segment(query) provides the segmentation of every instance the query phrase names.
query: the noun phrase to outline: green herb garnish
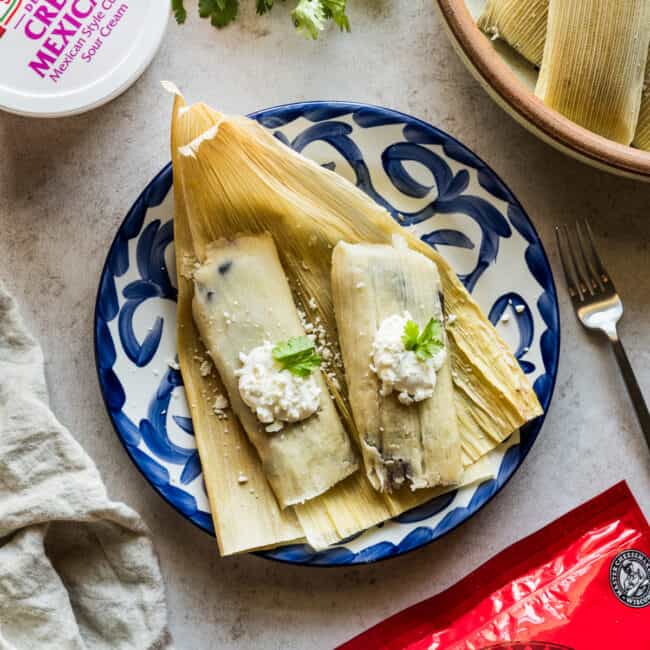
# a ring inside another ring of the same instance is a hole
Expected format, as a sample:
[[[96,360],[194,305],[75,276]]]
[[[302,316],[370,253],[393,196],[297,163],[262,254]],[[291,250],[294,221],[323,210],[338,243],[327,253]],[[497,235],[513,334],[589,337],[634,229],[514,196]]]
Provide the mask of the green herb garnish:
[[[256,10],[258,15],[261,15],[272,9],[273,7],[274,0],[256,0]]]
[[[293,374],[302,377],[307,377],[321,365],[321,357],[317,354],[314,342],[305,336],[291,338],[287,341],[276,344],[272,351],[272,356],[284,369],[288,370]]]
[[[175,18],[178,24],[184,23],[187,17],[187,13],[184,7],[183,0],[172,0],[172,9]]]
[[[435,318],[431,318],[421,333],[418,324],[410,320],[405,325],[402,340],[406,350],[413,351],[420,360],[425,361],[439,352],[444,348],[444,344],[442,336],[442,323]]]
[[[224,27],[234,20],[237,16],[239,7],[239,0],[199,0],[198,5],[200,18],[209,18],[211,23],[215,27],[220,28]]]
[[[295,0],[296,5],[291,14],[292,19],[297,31],[302,33],[306,36],[315,39],[325,27],[328,20],[332,20],[342,31],[350,31],[350,24],[346,12],[346,0]],[[224,27],[236,19],[239,8],[240,0],[199,0],[199,16],[210,20],[212,25],[218,28]],[[177,22],[181,24],[185,22],[187,15],[183,0],[171,0],[173,12]],[[274,0],[256,0],[256,11],[258,15],[262,15],[274,8]]]

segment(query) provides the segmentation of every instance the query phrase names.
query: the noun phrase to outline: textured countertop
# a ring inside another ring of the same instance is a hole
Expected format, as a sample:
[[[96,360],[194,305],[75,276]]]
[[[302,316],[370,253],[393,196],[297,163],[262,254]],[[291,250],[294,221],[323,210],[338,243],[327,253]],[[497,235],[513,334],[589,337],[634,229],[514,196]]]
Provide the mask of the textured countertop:
[[[95,374],[92,333],[94,301],[101,265],[116,229],[138,192],[168,159],[169,97],[160,90],[159,79],[174,79],[191,99],[203,99],[226,111],[243,113],[284,102],[311,99],[360,100],[410,112],[452,133],[483,157],[506,181],[527,210],[545,241],[556,275],[559,271],[552,227],[557,222],[589,216],[626,308],[621,332],[645,393],[650,395],[650,186],[616,178],[567,158],[534,138],[497,107],[466,71],[447,40],[431,0],[349,0],[352,35],[329,31],[316,44],[297,37],[281,4],[269,18],[256,18],[252,0],[243,0],[240,21],[220,33],[195,16],[193,6],[184,28],[172,24],[154,63],[133,88],[110,104],[79,117],[40,121],[0,114],[0,275],[19,300],[28,323],[44,347],[53,408],[97,462],[112,496],[138,509],[153,532],[167,586],[172,629],[178,648],[329,648],[404,607],[448,587],[498,551],[625,477],[646,513],[650,516],[650,459],[611,352],[602,339],[584,333],[575,320],[559,276],[563,337],[559,379],[550,412],[539,438],[521,469],[500,495],[471,520],[445,538],[414,553],[373,566],[348,569],[295,568],[249,556],[220,560],[213,540],[176,514],[149,486],[128,459],[112,429],[103,406]]]

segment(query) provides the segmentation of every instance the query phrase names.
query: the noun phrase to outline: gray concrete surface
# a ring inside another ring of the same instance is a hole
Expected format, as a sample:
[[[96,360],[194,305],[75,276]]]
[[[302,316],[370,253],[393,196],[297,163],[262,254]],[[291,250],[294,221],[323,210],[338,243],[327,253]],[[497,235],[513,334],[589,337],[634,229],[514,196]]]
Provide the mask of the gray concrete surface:
[[[251,557],[220,560],[212,539],[185,521],[158,497],[128,460],[107,419],[96,380],[92,348],[92,317],[100,267],[117,226],[142,187],[168,159],[169,98],[159,90],[159,79],[175,79],[191,98],[201,98],[228,111],[244,112],[301,98],[357,100],[381,104],[415,114],[459,137],[492,165],[522,201],[547,244],[555,271],[560,271],[552,240],[554,222],[589,216],[627,308],[621,331],[646,393],[650,396],[650,187],[609,176],[567,158],[535,139],[495,106],[462,65],[451,48],[430,0],[349,0],[353,34],[328,33],[316,44],[295,36],[281,4],[269,20],[255,17],[252,0],[244,0],[240,22],[219,33],[191,14],[183,28],[172,24],[155,62],[132,89],[112,103],[83,116],[42,122],[8,115],[0,115],[0,276],[17,295],[28,322],[44,347],[54,409],[99,465],[112,496],[137,508],[153,531],[166,581],[173,633],[179,648],[242,648],[325,649],[341,642],[387,616],[449,586],[498,551],[624,477],[650,516],[650,459],[610,351],[601,339],[587,335],[575,321],[565,293],[561,290],[563,341],[560,374],[554,401],[540,438],[523,466],[505,490],[476,517],[440,541],[407,556],[373,566],[335,570],[294,568]]]

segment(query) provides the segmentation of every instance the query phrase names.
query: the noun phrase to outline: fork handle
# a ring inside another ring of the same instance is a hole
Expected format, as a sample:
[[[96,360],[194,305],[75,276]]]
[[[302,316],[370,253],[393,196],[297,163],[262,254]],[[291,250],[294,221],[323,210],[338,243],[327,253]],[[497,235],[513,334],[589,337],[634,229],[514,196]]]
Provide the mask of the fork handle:
[[[623,345],[617,335],[615,338],[610,337],[614,349],[615,355],[638,418],[644,435],[649,448],[650,448],[650,413],[627,355]]]

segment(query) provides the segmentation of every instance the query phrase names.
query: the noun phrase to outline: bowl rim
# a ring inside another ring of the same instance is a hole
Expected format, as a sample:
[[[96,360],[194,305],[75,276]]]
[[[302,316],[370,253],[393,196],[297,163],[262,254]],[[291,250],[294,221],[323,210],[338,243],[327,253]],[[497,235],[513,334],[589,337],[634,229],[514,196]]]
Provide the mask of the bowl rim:
[[[489,40],[478,28],[467,7],[465,0],[436,0],[448,32],[464,63],[500,106],[508,111],[517,121],[543,140],[565,152],[589,164],[625,176],[650,181],[650,153],[617,143],[580,126],[547,106],[519,80],[490,44]]]

